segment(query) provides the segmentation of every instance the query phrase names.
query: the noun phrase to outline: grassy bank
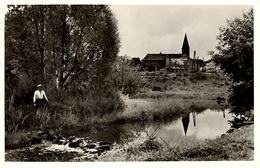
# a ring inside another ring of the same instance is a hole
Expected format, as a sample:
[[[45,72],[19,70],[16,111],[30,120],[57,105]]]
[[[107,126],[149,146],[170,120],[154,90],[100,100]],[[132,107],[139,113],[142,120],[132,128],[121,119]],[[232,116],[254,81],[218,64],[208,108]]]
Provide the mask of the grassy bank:
[[[200,112],[206,109],[223,109],[228,108],[228,79],[220,76],[216,74],[182,74],[177,76],[176,79],[166,78],[159,74],[143,75],[143,80],[145,83],[142,89],[136,94],[132,96],[128,96],[121,94],[121,97],[124,102],[125,106],[125,110],[121,112],[116,115],[105,115],[101,118],[95,118],[94,121],[98,123],[121,123],[132,122],[149,121],[158,119],[162,119],[170,117],[172,118],[176,117],[177,118],[188,113],[193,112]],[[219,97],[225,100],[219,103],[218,99]],[[159,88],[159,91],[155,91],[154,88]]]
[[[71,153],[50,152],[44,153],[38,148],[31,150],[28,148],[20,149],[15,152],[7,152],[5,156],[6,161],[83,161],[95,161],[100,162],[107,161],[111,162],[112,161],[245,161],[254,160],[254,125],[245,126],[231,133],[213,140],[180,141],[171,146],[164,142],[157,139],[150,135],[145,134],[135,135],[139,137],[123,145],[114,145],[112,150],[97,156],[91,158],[85,157],[81,157],[83,154]]]
[[[196,111],[196,112],[200,112],[210,107],[205,104],[199,103],[196,104],[195,101],[186,101],[174,99],[169,99],[163,98],[158,100],[156,99],[131,99],[123,97],[124,101],[126,105],[126,109],[122,112],[118,114],[115,116],[111,116],[107,115],[100,119],[96,118],[95,121],[97,123],[122,123],[141,122],[150,121],[169,118],[173,119],[176,118],[176,119],[188,113]]]
[[[107,152],[108,153],[99,157],[97,161],[219,161],[223,160],[228,161],[254,160],[254,137],[253,133],[254,127],[253,125],[250,126],[244,127],[231,133],[213,140],[200,141],[184,142],[180,142],[173,146],[170,146],[162,142],[157,141],[152,139],[147,139],[147,137],[142,137],[135,141],[116,148],[115,150]]]

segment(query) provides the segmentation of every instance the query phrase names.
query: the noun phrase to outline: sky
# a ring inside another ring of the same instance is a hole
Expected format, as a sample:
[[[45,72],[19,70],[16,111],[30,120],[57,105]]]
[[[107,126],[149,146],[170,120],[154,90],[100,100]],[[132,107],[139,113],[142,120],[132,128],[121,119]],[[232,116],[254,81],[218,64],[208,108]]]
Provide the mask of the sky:
[[[119,54],[120,56],[139,57],[140,59],[144,58],[147,53],[181,53],[181,50],[185,34],[186,33],[190,47],[190,55],[193,59],[194,51],[196,51],[196,57],[206,60],[210,59],[206,52],[208,51],[214,50],[218,43],[216,38],[219,33],[219,26],[226,26],[226,19],[233,19],[236,17],[242,17],[243,12],[247,12],[253,6],[243,5],[168,5],[111,5],[111,8],[117,19],[119,34],[121,41],[121,46]]]

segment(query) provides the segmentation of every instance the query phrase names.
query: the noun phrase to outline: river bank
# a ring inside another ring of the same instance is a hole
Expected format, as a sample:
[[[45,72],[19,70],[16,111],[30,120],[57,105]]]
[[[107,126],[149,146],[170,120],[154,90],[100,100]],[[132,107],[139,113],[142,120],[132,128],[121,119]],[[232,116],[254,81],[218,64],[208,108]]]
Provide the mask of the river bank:
[[[227,161],[244,160],[254,160],[254,126],[253,125],[240,128],[231,133],[213,140],[198,141],[188,142],[181,142],[175,145],[170,147],[164,144],[151,140],[141,142],[138,146],[137,142],[133,142],[115,151],[110,151],[106,154],[97,159],[100,161],[218,161],[223,160]]]
[[[254,125],[251,125],[242,127],[215,139],[211,140],[180,142],[172,146],[170,146],[163,142],[158,141],[146,135],[139,135],[139,138],[122,145],[116,144],[111,144],[111,149],[101,153],[95,153],[85,152],[79,148],[69,148],[62,145],[51,145],[46,143],[16,150],[10,150],[6,151],[5,158],[6,161],[95,161],[99,162],[108,161],[224,161],[243,161],[254,160]]]

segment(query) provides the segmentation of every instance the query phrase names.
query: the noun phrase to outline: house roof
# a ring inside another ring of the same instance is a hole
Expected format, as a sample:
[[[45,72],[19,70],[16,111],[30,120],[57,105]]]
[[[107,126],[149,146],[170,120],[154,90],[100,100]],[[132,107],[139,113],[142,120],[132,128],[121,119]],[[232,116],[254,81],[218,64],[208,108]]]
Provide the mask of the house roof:
[[[165,57],[168,58],[179,58],[183,55],[179,53],[180,54],[165,54]]]
[[[163,54],[148,54],[142,59],[145,60],[156,60],[156,61],[160,60],[164,60],[165,56],[164,58]]]
[[[156,61],[165,60],[167,58],[179,58],[183,55],[181,54],[164,54],[160,53],[158,54],[148,54],[142,59],[145,60]]]

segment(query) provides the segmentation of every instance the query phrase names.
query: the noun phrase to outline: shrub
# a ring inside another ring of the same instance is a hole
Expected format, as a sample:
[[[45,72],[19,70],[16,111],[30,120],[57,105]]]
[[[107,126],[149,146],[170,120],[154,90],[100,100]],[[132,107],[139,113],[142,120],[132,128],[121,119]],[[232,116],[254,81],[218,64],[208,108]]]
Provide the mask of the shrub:
[[[203,73],[199,72],[198,73],[192,74],[190,78],[191,81],[193,82],[199,80],[207,80],[207,76]]]
[[[152,89],[152,91],[162,91],[162,88],[159,86],[154,86]]]
[[[24,131],[16,132],[18,131],[13,131],[11,132],[5,132],[5,148],[7,149],[11,149],[23,147],[28,146],[30,145],[30,141],[28,136]]]
[[[113,86],[123,93],[123,94],[127,95],[127,94],[131,96],[135,94],[139,91],[143,84],[143,81],[141,75],[140,75],[138,67],[134,67],[130,66],[130,60],[124,57],[118,57],[117,60],[114,65],[113,70],[110,76],[109,75],[109,80],[111,80],[113,84]],[[146,72],[146,76],[151,76],[154,74]]]

